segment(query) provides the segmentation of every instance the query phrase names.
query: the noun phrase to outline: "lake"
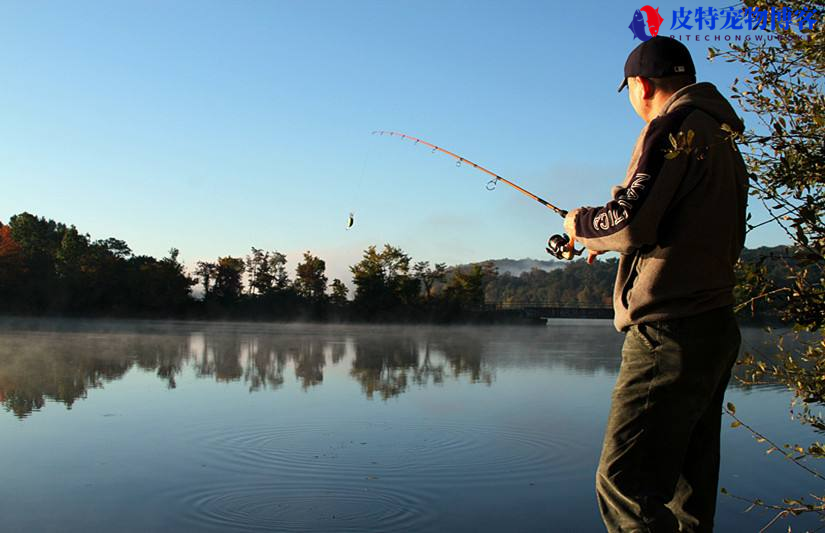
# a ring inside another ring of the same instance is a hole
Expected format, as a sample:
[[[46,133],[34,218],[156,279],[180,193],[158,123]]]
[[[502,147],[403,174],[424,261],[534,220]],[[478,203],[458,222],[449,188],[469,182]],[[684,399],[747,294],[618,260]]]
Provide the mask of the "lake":
[[[423,327],[138,321],[20,320],[0,320],[0,531],[101,531],[602,531],[593,484],[622,338],[607,320],[556,320],[543,327]],[[776,455],[726,418],[723,422],[721,486],[738,495],[776,500],[822,489],[802,471]],[[811,432],[788,419],[789,393],[775,388],[744,388],[732,383],[727,395],[743,419],[782,443],[810,443]],[[746,503],[720,495],[716,531],[757,531],[773,516],[757,510],[745,513]],[[759,329],[744,329],[745,348],[765,351],[766,337]],[[792,522],[796,532],[812,521]],[[786,531],[788,522],[780,522],[772,531]]]

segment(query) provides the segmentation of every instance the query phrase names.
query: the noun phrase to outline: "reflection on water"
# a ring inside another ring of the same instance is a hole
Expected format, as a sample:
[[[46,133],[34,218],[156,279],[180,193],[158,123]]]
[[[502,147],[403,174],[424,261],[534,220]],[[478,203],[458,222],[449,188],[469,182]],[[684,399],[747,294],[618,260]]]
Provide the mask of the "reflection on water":
[[[212,325],[132,323],[78,322],[69,330],[70,322],[42,322],[0,329],[0,400],[7,409],[22,418],[43,407],[46,398],[63,403],[69,408],[90,389],[102,387],[104,383],[122,378],[132,367],[154,373],[172,389],[177,388],[177,377],[189,367],[198,378],[212,378],[218,382],[244,382],[252,392],[284,386],[285,376],[291,371],[304,390],[323,383],[325,367],[347,365],[350,376],[359,382],[366,397],[387,399],[402,393],[411,385],[443,384],[447,378],[464,378],[473,383],[493,384],[495,376],[493,366],[485,361],[485,355],[496,342],[507,343],[507,329],[482,331],[460,328],[389,328],[359,327]],[[605,361],[595,358],[569,361],[577,369],[589,372],[605,367]],[[508,348],[524,356],[534,355],[543,347],[528,344]],[[576,339],[567,338],[557,345],[564,352]],[[547,332],[525,328],[538,334]]]
[[[198,378],[212,378],[218,382],[243,382],[252,391],[281,388],[290,372],[305,390],[323,383],[326,366],[348,366],[350,376],[359,383],[366,397],[387,399],[403,393],[412,385],[443,384],[445,378],[463,378],[473,383],[493,384],[496,366],[514,364],[562,365],[566,369],[586,374],[602,371],[613,373],[618,371],[620,336],[613,333],[606,322],[559,321],[545,328],[419,328],[342,326],[102,322],[55,321],[6,324],[0,330],[0,402],[21,419],[44,406],[46,398],[71,406],[91,389],[121,378],[133,367],[156,374],[171,389],[177,388],[177,376],[190,367]],[[755,331],[745,332],[752,344],[763,342]]]
[[[593,495],[593,478],[622,339],[607,321],[560,320],[543,327],[393,327],[107,321],[6,321],[0,322],[0,401],[8,412],[0,412],[0,513],[3,531],[189,531],[602,531]],[[805,481],[789,476],[781,463],[756,463],[766,457],[746,434],[725,429],[722,483],[748,496],[748,488],[786,483],[785,494],[796,493]],[[776,401],[771,390],[728,392],[742,412],[776,413],[785,418],[786,400]],[[722,499],[718,516],[720,531],[759,529],[766,520],[754,513],[744,515],[738,502]],[[756,330],[744,332],[750,349],[765,341]]]

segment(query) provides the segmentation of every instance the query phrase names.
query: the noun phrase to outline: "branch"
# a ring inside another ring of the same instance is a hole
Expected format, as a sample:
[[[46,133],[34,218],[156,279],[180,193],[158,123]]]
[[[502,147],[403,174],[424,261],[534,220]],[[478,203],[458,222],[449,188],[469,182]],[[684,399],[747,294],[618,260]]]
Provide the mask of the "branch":
[[[734,312],[737,312],[753,303],[758,300],[769,296],[776,293],[785,291],[789,291],[792,289],[789,287],[784,287],[782,288],[776,289],[756,296],[748,300],[737,305]]]
[[[759,530],[759,533],[763,533],[767,531],[770,527],[780,519],[786,517],[789,511],[783,510],[776,514],[764,527]]]
[[[825,476],[817,471],[801,463],[799,459],[795,457],[781,448],[775,443],[738,418],[735,414],[735,411],[729,407],[733,404],[729,404],[725,408],[725,413],[732,417],[735,421],[735,426],[741,426],[745,428],[749,431],[756,437],[758,442],[766,442],[772,447],[768,453],[773,450],[778,451],[787,459],[791,460],[795,464],[812,475],[824,481],[825,481]]]
[[[776,222],[788,236],[792,242],[798,243],[798,241],[796,237],[783,223],[781,218],[776,220]],[[759,198],[763,205],[768,211],[772,211],[771,207],[767,203],[766,199],[762,197]],[[771,199],[779,202],[783,202],[788,203],[786,200],[773,197]],[[800,242],[798,245],[803,246]],[[809,247],[805,246],[806,248],[810,249]]]
[[[813,506],[807,506],[800,504],[799,506],[767,504],[759,499],[751,499],[732,494],[723,488],[722,493],[733,498],[751,504],[745,511],[746,513],[755,507],[759,507],[765,509],[779,511],[768,523],[759,530],[759,533],[765,532],[780,519],[786,517],[790,514],[796,516],[805,513],[813,513],[825,517],[825,505]],[[819,531],[821,528],[814,531]]]
[[[776,221],[796,211],[797,211],[802,207],[798,206],[792,206],[783,212],[775,215],[766,220],[756,224],[748,224],[748,228],[746,232],[747,233],[766,224]]]

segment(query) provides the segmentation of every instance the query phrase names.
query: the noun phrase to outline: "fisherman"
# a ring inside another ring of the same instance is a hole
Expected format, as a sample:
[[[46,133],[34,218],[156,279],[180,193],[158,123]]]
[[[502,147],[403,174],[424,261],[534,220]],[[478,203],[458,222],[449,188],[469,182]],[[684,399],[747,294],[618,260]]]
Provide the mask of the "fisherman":
[[[615,328],[625,333],[620,370],[616,381],[596,481],[598,505],[608,531],[712,532],[717,493],[722,400],[740,345],[740,334],[733,312],[734,265],[744,244],[747,195],[747,170],[731,136],[745,128],[731,106],[711,83],[696,83],[694,65],[687,47],[673,39],[657,35],[637,46],[628,56],[619,93],[627,86],[631,105],[646,124],[637,140],[623,185],[612,190],[612,200],[600,207],[583,207],[570,212],[563,223],[573,242],[579,241],[594,255],[610,251],[621,254],[614,291]]]

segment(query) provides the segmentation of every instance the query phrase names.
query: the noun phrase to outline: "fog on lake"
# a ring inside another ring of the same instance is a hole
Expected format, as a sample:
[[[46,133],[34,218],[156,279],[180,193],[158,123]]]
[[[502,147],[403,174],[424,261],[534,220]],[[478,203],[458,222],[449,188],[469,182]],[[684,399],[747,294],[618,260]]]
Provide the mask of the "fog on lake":
[[[264,531],[602,531],[592,487],[612,386],[619,368],[622,337],[607,320],[556,320],[543,327],[428,327],[190,322],[6,319],[0,323],[0,466],[0,513],[3,531]],[[766,447],[725,419],[720,484],[737,495],[768,498],[804,494],[811,482],[782,460],[765,454]],[[747,389],[732,382],[727,399],[737,404],[737,413],[782,443],[808,438],[805,428],[788,421],[788,393],[773,388]],[[721,495],[717,515],[718,531],[758,531],[771,517]],[[745,348],[767,352],[769,340],[759,329],[744,328]]]

